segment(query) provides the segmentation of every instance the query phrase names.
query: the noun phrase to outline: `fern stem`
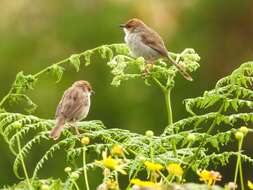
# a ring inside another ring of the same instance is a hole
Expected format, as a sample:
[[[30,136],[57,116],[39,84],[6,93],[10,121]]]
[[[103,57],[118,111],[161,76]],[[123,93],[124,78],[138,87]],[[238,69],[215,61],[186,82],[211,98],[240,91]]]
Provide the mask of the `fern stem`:
[[[27,183],[30,190],[32,190],[32,188],[29,178],[25,164],[23,156],[21,150],[21,146],[19,136],[17,136],[18,152],[19,150],[21,162],[22,164],[23,170]]]
[[[179,164],[181,166],[182,165],[186,155],[186,152],[184,152],[184,153],[181,160]],[[193,143],[191,142],[189,142],[186,148],[187,149],[189,149]]]
[[[153,139],[149,140],[150,152],[150,157],[152,162],[154,162],[154,151],[153,144],[153,140],[151,140]]]
[[[80,190],[75,180],[71,180],[77,190]]]
[[[34,73],[34,77],[38,77],[43,74],[49,71],[50,67],[46,67],[46,68],[35,74]],[[65,59],[51,65],[60,65],[69,61],[69,58],[67,58]]]
[[[207,131],[207,134],[210,134],[213,130],[215,126],[216,122],[216,119],[214,119],[214,120],[210,127]],[[217,113],[220,114],[222,111],[224,107],[224,104],[222,104],[219,109]]]
[[[103,47],[111,48],[115,48],[117,46],[126,45],[122,43],[118,44],[103,45],[92,49],[86,50],[78,54],[77,55],[77,56],[81,56],[85,54],[85,53],[89,51],[92,52],[98,51]],[[3,97],[0,103],[0,109],[6,101],[10,96],[11,95],[13,90],[14,90],[14,83],[13,83],[11,88],[7,94]],[[37,78],[43,74],[49,71],[50,67],[50,66],[38,72],[33,75],[36,79]],[[66,58],[58,62],[51,64],[52,65],[59,65],[69,62],[69,58]]]
[[[163,91],[165,99],[167,112],[168,116],[167,114],[168,120],[168,125],[172,125],[173,123],[173,115],[171,105],[171,89],[173,88],[169,88],[167,89],[164,91]],[[176,157],[177,157],[176,145],[175,140],[172,140],[173,155]],[[172,134],[176,133],[175,132],[173,128],[172,132],[173,132]]]
[[[162,91],[164,95],[165,99],[167,113],[168,125],[172,125],[173,123],[173,116],[171,104],[171,94],[172,86],[166,88],[159,80],[154,77],[153,78],[153,79],[157,85]],[[174,139],[172,142],[173,152],[174,156],[177,157],[176,145]],[[174,129],[173,132],[172,134],[174,134]]]
[[[11,95],[14,88],[13,85],[15,84],[13,83],[11,88],[7,94],[3,97],[0,103],[0,109],[2,107],[5,102],[10,96]]]
[[[122,44],[113,44],[109,45],[103,45],[92,49],[86,50],[82,52],[77,54],[77,56],[81,56],[85,54],[85,53],[89,51],[92,52],[96,51],[100,49],[104,46],[110,48],[115,47],[117,45],[124,45]],[[48,71],[49,67],[46,68],[35,74],[34,73],[34,77],[38,77]],[[69,58],[67,58],[65,59],[51,65],[60,65],[69,61]]]
[[[170,88],[165,91],[164,92],[165,99],[167,112],[168,116],[167,114],[168,118],[168,125],[172,125],[173,123],[173,118],[171,104],[171,88]]]
[[[242,170],[242,162],[241,162],[239,167],[240,177],[241,185],[241,189],[244,190],[244,182]]]
[[[237,160],[235,172],[234,178],[234,182],[235,184],[237,183],[237,179],[239,168],[241,164],[241,150],[243,141],[243,137],[241,140],[240,138],[238,145]],[[241,189],[244,190],[244,188],[242,176],[242,175],[240,171],[241,183]]]
[[[87,190],[91,189],[89,187],[88,177],[87,175],[86,160],[86,153],[87,149],[85,146],[83,149],[83,169],[85,182],[86,190]]]

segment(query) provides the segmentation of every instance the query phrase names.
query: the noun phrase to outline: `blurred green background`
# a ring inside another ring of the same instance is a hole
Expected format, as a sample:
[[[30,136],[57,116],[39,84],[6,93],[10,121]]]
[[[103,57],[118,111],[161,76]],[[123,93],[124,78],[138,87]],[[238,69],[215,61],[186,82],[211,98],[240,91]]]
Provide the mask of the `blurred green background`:
[[[6,94],[17,73],[22,70],[26,73],[35,73],[53,63],[65,58],[74,53],[80,52],[103,44],[122,43],[124,35],[118,25],[133,17],[140,18],[159,32],[164,39],[169,51],[179,52],[188,47],[195,49],[201,57],[201,67],[193,76],[195,81],[191,83],[178,76],[172,96],[174,115],[174,121],[187,116],[182,100],[186,98],[199,96],[205,90],[212,88],[218,79],[228,74],[242,63],[253,59],[253,0],[232,0],[228,1],[214,0],[152,0],[53,0],[40,0],[36,1],[26,0],[0,0],[0,87],[0,98]],[[154,87],[146,87],[142,81],[130,81],[117,88],[110,86],[112,76],[109,69],[104,61],[100,59],[93,59],[93,64],[88,67],[84,68],[77,74],[73,68],[68,69],[60,83],[56,83],[52,77],[46,76],[41,79],[35,89],[29,93],[33,99],[39,106],[35,114],[44,118],[54,118],[54,112],[64,90],[70,86],[75,80],[84,79],[90,81],[96,93],[92,100],[92,107],[87,120],[99,119],[103,121],[107,127],[117,127],[143,133],[148,129],[154,130],[156,134],[161,134],[166,124],[166,114],[162,94]],[[0,186],[18,182],[12,171],[12,165],[14,158],[1,138],[0,143],[1,150],[0,163]],[[44,170],[40,173],[42,177],[57,176],[62,176],[62,170],[66,165],[63,158],[58,155],[57,162],[49,162],[45,168],[51,168],[50,171]],[[46,148],[40,147],[29,158],[27,167],[32,167],[40,155],[40,151]],[[232,159],[233,167],[229,166],[222,169],[222,173],[227,181],[232,178],[230,169],[235,167]],[[250,145],[250,135],[247,139],[246,151],[250,153],[253,149]],[[249,179],[252,167],[245,167]]]

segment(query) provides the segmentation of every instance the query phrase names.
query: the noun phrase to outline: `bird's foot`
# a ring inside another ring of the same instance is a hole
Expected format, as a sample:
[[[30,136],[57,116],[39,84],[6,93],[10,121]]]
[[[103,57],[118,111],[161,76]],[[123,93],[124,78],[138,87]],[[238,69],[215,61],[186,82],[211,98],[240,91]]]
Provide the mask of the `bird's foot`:
[[[147,77],[150,72],[153,68],[153,63],[150,63],[146,64],[146,66],[142,74],[144,76],[142,77]]]
[[[79,136],[80,134],[78,127],[74,124],[73,123],[69,123],[70,127],[73,128],[74,128],[76,135]]]

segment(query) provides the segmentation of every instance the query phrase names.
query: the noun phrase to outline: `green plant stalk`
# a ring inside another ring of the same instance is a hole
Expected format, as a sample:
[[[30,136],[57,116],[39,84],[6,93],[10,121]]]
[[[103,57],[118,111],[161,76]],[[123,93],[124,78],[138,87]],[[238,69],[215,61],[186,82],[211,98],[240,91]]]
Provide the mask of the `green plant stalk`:
[[[73,180],[71,180],[77,190],[80,190],[76,182],[74,181],[76,180],[71,179]]]
[[[173,181],[175,177],[175,175],[168,175],[170,176],[169,179],[169,180],[170,185]]]
[[[86,153],[87,149],[85,146],[83,149],[83,169],[85,182],[86,190],[90,190],[89,185],[87,173],[86,162]]]
[[[215,118],[212,124],[209,129],[208,128],[207,134],[211,134],[211,133],[213,130],[215,126]],[[224,107],[224,104],[222,104],[219,109],[217,113],[220,114],[222,111]]]
[[[141,164],[139,164],[132,178],[131,179],[134,179],[137,175],[141,168]],[[131,183],[129,183],[126,189],[129,189],[131,185]],[[132,180],[130,180],[130,181],[131,181]]]
[[[165,91],[164,92],[165,99],[167,112],[168,116],[167,114],[168,120],[168,125],[174,124],[173,123],[173,117],[171,105],[171,88],[170,88]]]
[[[153,79],[157,85],[162,91],[164,95],[165,99],[167,113],[168,125],[172,125],[173,123],[173,115],[171,105],[171,93],[172,87],[167,88],[163,85],[162,85],[160,81],[154,77],[153,78]],[[173,153],[176,158],[177,156],[176,145],[174,139],[172,142]],[[173,129],[173,133],[174,135],[174,131]]]
[[[5,95],[2,99],[0,103],[0,109],[2,107],[5,102],[10,96],[11,95],[14,88],[13,87],[13,83],[11,88],[7,94],[8,95]]]
[[[244,181],[242,169],[242,163],[241,161],[239,169],[240,177],[241,185],[241,189],[244,190]]]
[[[117,183],[117,190],[120,190],[119,184],[118,173],[116,171],[115,175],[115,179]]]
[[[168,185],[172,183],[170,182],[169,181],[166,177],[166,175],[165,177],[161,171],[158,171],[158,172],[161,176],[166,182]]]
[[[160,81],[154,77],[153,78],[153,79],[157,85],[162,91],[164,95],[165,99],[166,106],[167,112],[168,125],[174,124],[173,123],[173,117],[171,105],[171,93],[172,87],[168,88],[167,88],[163,85],[162,85]]]
[[[180,163],[180,167],[182,165],[186,155],[186,153],[184,153]],[[183,181],[182,180],[185,175],[185,174],[189,168],[185,168],[187,169],[183,172],[182,178],[179,180]],[[193,143],[194,142],[189,142],[186,148],[189,149]],[[169,176],[169,175],[168,174],[168,176]]]
[[[27,183],[30,190],[32,190],[32,188],[29,178],[25,164],[23,156],[21,152],[21,146],[19,136],[17,136],[18,151],[19,151],[21,159],[22,166],[23,168],[23,172],[24,172]]]
[[[167,112],[168,124],[168,125],[172,125],[173,123],[173,115],[171,105],[171,92],[172,88],[167,88],[169,89],[163,90],[163,92],[165,99]],[[177,153],[176,144],[174,140],[172,140],[173,155],[176,157],[177,157]],[[173,128],[172,132],[173,132],[172,134],[176,133],[175,132]]]
[[[151,139],[149,143],[150,149],[150,157],[152,162],[154,162],[154,153],[153,142]]]
[[[237,183],[237,179],[239,168],[241,164],[241,154],[240,154],[242,146],[243,140],[243,138],[239,140],[238,147],[237,160],[235,172],[234,178],[234,182],[235,184]],[[243,180],[242,182],[241,180],[241,186],[242,190],[244,190]],[[240,174],[240,177],[242,177],[242,174]]]
[[[181,166],[186,155],[185,151],[181,160],[180,165]],[[186,148],[189,149],[193,143],[190,141],[187,146]]]

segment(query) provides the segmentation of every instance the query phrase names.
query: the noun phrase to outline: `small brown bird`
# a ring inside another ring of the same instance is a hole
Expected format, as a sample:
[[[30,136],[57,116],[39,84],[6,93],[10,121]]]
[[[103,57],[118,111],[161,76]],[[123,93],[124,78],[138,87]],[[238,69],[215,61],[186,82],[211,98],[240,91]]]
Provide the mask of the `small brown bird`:
[[[90,98],[91,94],[95,91],[93,91],[89,82],[82,80],[78,81],[76,81],[72,86],[65,91],[63,96],[60,102],[57,107],[56,114],[56,125],[52,130],[49,135],[49,137],[54,139],[55,140],[59,138],[62,130],[64,127],[65,122],[66,122],[70,123],[72,127],[74,127],[77,134],[79,134],[79,132],[75,124],[75,122],[79,121],[85,118],[88,114],[90,107]]]
[[[162,39],[157,32],[147,26],[144,22],[139,19],[134,18],[128,21],[124,24],[119,25],[124,29],[125,35],[125,41],[127,45],[128,45],[134,57],[143,57],[147,62],[152,63],[158,59],[164,57],[169,58],[176,67],[183,77],[188,80],[191,81],[193,80],[191,76],[186,72],[184,67],[178,64],[173,60],[169,57],[167,49]]]

